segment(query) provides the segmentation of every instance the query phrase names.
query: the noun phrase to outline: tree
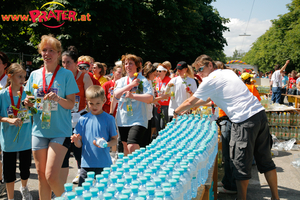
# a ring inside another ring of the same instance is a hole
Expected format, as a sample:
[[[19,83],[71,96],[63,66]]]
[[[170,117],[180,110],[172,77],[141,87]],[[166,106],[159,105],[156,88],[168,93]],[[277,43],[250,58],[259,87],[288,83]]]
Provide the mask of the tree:
[[[279,19],[272,20],[272,27],[264,34],[260,37],[257,40],[252,46],[250,50],[246,54],[243,59],[247,63],[258,66],[260,71],[264,72],[273,70],[274,66],[277,64],[284,65],[285,61],[289,59],[291,62],[287,67],[287,71],[290,71],[294,69],[299,70],[300,58],[299,56],[300,52],[300,27],[299,23],[300,19],[300,0],[293,0],[292,3],[287,5],[289,12],[283,15],[279,15]]]
[[[213,0],[126,0],[122,1],[116,0],[57,0],[55,1],[64,5],[64,10],[71,10],[76,11],[78,18],[89,13],[91,16],[91,21],[66,21],[64,25],[59,28],[48,28],[38,22],[5,22],[0,28],[2,36],[5,36],[5,40],[0,41],[0,47],[6,51],[20,52],[26,52],[30,54],[37,54],[36,46],[39,42],[42,35],[50,33],[54,35],[62,42],[64,49],[71,45],[75,45],[78,49],[81,55],[89,55],[93,57],[98,61],[104,62],[111,65],[121,57],[124,53],[132,53],[142,57],[145,61],[149,60],[153,62],[162,62],[168,59],[173,65],[182,60],[192,63],[196,57],[204,53],[209,55],[217,60],[225,61],[225,55],[222,51],[226,41],[222,33],[229,29],[223,25],[228,19],[222,18],[219,14],[210,4]],[[7,14],[25,14],[32,10],[39,10],[41,6],[47,2],[42,0],[31,0],[30,3],[18,0],[14,4],[23,9],[15,10],[17,6],[11,7],[11,2],[5,1],[1,6],[1,10],[5,10]],[[59,4],[51,4],[43,8],[50,12],[50,10],[63,9]],[[52,25],[59,23],[52,19],[46,23]]]
[[[242,52],[242,50],[239,50],[235,49],[233,53],[233,56],[231,57],[226,57],[227,62],[228,61],[233,60],[243,60],[241,59],[245,56],[246,52]]]

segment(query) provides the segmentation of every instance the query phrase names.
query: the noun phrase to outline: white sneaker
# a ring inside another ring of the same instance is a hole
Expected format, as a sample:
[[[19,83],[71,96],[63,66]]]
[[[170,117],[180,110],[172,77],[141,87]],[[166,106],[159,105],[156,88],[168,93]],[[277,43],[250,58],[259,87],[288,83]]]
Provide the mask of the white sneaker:
[[[0,196],[1,196],[5,193],[6,189],[6,185],[4,181],[3,184],[1,181],[0,184]]]
[[[22,200],[33,200],[32,195],[31,195],[27,186],[26,187],[22,187],[21,185],[20,190],[20,191],[22,195]]]
[[[115,164],[116,160],[117,160],[116,157],[117,153],[115,152],[110,152],[111,159],[113,164]]]
[[[73,182],[72,180],[73,184],[78,184],[79,183],[80,171],[79,169],[78,172],[76,176],[73,180]]]

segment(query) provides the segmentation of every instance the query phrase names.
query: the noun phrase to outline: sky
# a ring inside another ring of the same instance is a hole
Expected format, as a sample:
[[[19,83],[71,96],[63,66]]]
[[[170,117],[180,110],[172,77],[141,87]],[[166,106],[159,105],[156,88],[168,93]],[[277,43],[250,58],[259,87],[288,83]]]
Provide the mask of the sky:
[[[228,18],[230,19],[230,22],[225,24],[230,30],[223,33],[223,34],[227,41],[228,46],[224,46],[224,53],[228,56],[232,56],[235,49],[242,52],[246,52],[250,50],[251,44],[255,42],[257,38],[264,34],[271,26],[272,24],[270,20],[278,19],[278,15],[283,15],[289,11],[285,5],[292,2],[292,0],[215,0],[217,1],[210,4],[216,9],[217,9],[221,17]],[[252,36],[238,36],[245,34]],[[252,4],[254,6],[251,13]]]

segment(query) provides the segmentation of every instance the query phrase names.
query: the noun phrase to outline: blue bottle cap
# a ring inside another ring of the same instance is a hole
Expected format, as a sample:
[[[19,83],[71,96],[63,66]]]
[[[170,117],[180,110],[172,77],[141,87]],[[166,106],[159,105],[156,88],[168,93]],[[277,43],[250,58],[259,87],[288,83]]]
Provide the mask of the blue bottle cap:
[[[119,200],[128,200],[129,196],[127,195],[122,194],[118,196]]]
[[[68,199],[74,199],[76,197],[76,193],[74,192],[68,192],[66,195]]]
[[[162,198],[164,198],[164,193],[162,192],[155,192],[155,197]]]
[[[115,175],[119,178],[117,179],[121,179],[123,175],[123,172],[116,172]]]
[[[77,187],[76,186],[75,191],[78,196],[82,195],[83,191],[84,191],[83,187]]]
[[[111,171],[111,167],[106,167],[102,169],[104,170],[103,171],[111,172],[109,171]]]
[[[118,177],[116,175],[112,175],[111,177],[110,175],[110,178],[113,183],[117,183],[117,181]]]
[[[90,183],[91,187],[93,184],[94,179],[92,178],[87,178],[86,177],[85,182]]]
[[[118,182],[115,186],[117,190],[118,192],[119,190],[119,192],[123,190],[124,186],[124,184],[119,183]]]
[[[86,182],[82,183],[82,185],[83,189],[84,187],[84,190],[89,190],[91,185],[89,182]]]
[[[102,171],[102,173],[101,174],[105,177],[103,178],[108,178],[110,173],[111,172],[106,171]]]
[[[106,188],[107,186],[108,181],[104,179],[103,179],[99,181],[101,182],[99,183],[103,183],[105,186]]]
[[[104,200],[110,200],[112,198],[112,194],[110,193],[104,193],[103,196]]]
[[[106,192],[109,193],[113,194],[111,195],[114,196],[116,189],[117,188],[110,187],[108,188],[107,188]]]
[[[134,155],[132,154],[128,154],[129,161],[130,159],[131,161],[134,157]]]
[[[122,158],[121,159],[124,157],[124,153],[118,153],[118,158]]]
[[[133,194],[134,193],[138,193],[139,187],[136,185],[131,185],[130,188]]]
[[[130,196],[131,192],[132,191],[128,189],[124,189],[123,191],[122,189],[122,194],[127,195],[128,199]]]
[[[177,180],[173,179],[169,179],[169,183],[170,183],[172,187],[175,187],[177,183]]]
[[[123,179],[119,179],[118,178],[117,183],[125,185],[125,182],[127,182]]]
[[[171,186],[171,184],[169,183],[162,183],[161,186],[162,184],[162,188],[167,188],[165,187],[170,188]]]
[[[91,171],[87,172],[87,177],[90,178],[94,179],[95,176],[95,172]]]
[[[147,190],[149,195],[153,195],[155,192],[155,188],[153,187],[147,187],[146,190]]]
[[[136,180],[133,180],[131,184],[134,185],[139,186],[140,184],[140,182]]]
[[[141,197],[142,197],[146,198],[147,196],[147,192],[143,191],[139,192],[138,191],[138,196]]]
[[[152,182],[147,182],[146,185],[147,189],[149,187],[155,187],[155,184]]]
[[[90,200],[92,198],[92,194],[88,192],[89,193],[85,193],[82,195],[84,200]]]
[[[64,186],[65,191],[68,192],[72,191],[73,187],[73,184],[71,183],[65,183]]]
[[[92,197],[98,197],[98,192],[100,191],[96,188],[92,188],[91,187],[90,192],[92,195]]]
[[[144,173],[144,175],[147,179],[149,182],[151,179],[151,175],[152,177],[151,173]]]

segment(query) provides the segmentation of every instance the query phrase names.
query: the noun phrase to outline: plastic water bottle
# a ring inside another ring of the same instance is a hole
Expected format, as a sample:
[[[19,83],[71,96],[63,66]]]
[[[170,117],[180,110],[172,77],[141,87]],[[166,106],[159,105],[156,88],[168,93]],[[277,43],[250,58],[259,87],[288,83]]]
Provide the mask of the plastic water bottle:
[[[120,196],[119,194],[118,200],[128,200],[129,197],[126,195],[121,194]]]
[[[89,192],[91,185],[89,182],[85,182],[83,183],[82,184],[83,190],[83,194],[88,193],[89,193]]]
[[[76,193],[74,192],[68,192],[66,195],[66,199],[68,200],[72,200],[76,197]]]
[[[291,114],[288,112],[287,111],[286,118],[286,125],[289,126],[291,125]]]
[[[153,200],[155,197],[155,188],[153,187],[147,187],[148,194],[147,199],[148,200]]]
[[[174,179],[169,179],[169,183],[171,184],[171,196],[172,196],[174,200],[180,200],[181,196],[180,198],[180,192],[179,188],[176,187],[177,181]]]
[[[45,100],[44,100],[43,104],[42,117],[41,128],[44,129],[50,129],[51,113],[51,101],[47,99]]]
[[[141,192],[138,192],[138,197],[141,197],[145,200],[147,199],[147,192],[145,191]]]
[[[138,191],[139,187],[135,185],[133,185],[129,188],[131,189],[131,194],[129,199],[131,200],[135,200],[136,197],[138,197]]]
[[[103,199],[106,200],[111,200],[112,198],[112,194],[110,193],[104,193],[103,195]]]
[[[162,199],[167,200],[173,200],[172,196],[171,195],[171,188],[164,188],[163,190],[164,194],[164,198]]]
[[[99,192],[97,188],[92,188],[91,187],[90,192],[92,195],[92,197],[98,197],[98,192]]]
[[[96,185],[96,187],[98,190],[98,196],[101,200],[103,197],[104,192],[105,194],[105,185],[102,183],[100,183]]]
[[[123,191],[124,185],[122,184],[118,183],[114,186],[116,187],[115,197],[117,200],[122,193],[122,189]]]
[[[83,199],[86,200],[91,200],[92,196],[92,194],[88,192],[83,194]]]
[[[140,177],[139,178],[140,183],[139,190],[140,191],[146,191],[146,188],[147,178],[143,176],[142,176]]]
[[[107,146],[107,142],[104,138],[96,137],[95,136],[96,142],[96,144],[102,148],[106,148]]]
[[[127,112],[127,116],[133,116],[132,102],[130,98],[126,98],[126,104]]]
[[[83,187],[77,187],[75,188],[76,198],[75,196],[76,200],[83,200],[83,195],[82,197],[83,193]]]
[[[278,125],[282,126],[283,124],[283,119],[281,111],[278,116]]]
[[[277,112],[274,112],[274,125],[279,125],[279,117]]]
[[[71,192],[72,192],[73,186],[73,184],[71,183],[65,183],[64,185],[64,189],[65,191],[61,196],[65,198],[66,200],[67,198],[67,194]]]
[[[129,200],[131,194],[131,190],[129,189],[123,189],[122,191],[122,195],[126,195]]]
[[[112,195],[111,199],[113,200],[117,199],[115,198],[116,188],[113,188],[109,187],[108,189],[107,187],[106,193],[110,193]]]

